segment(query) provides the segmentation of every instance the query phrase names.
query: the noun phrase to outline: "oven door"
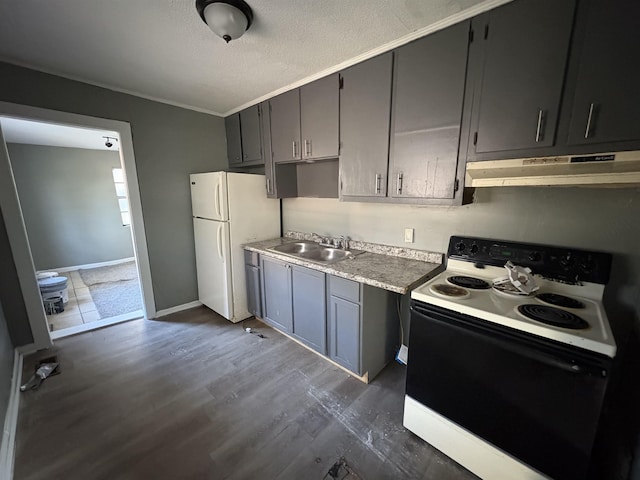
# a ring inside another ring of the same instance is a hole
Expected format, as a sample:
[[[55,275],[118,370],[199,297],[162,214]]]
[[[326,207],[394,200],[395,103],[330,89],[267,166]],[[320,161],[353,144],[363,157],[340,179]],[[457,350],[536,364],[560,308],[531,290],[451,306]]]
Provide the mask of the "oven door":
[[[585,478],[607,382],[611,358],[541,338],[435,306],[413,301],[411,307],[411,322],[406,391],[408,396],[541,472],[557,480]]]

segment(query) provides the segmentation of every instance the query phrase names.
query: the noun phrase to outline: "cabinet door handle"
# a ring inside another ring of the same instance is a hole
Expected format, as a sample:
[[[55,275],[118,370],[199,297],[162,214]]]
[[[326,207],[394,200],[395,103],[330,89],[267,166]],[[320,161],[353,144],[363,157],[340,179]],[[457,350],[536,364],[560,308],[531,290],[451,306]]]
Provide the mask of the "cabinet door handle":
[[[402,194],[403,186],[403,173],[398,173],[397,176],[397,194],[400,195]]]
[[[295,139],[292,143],[292,156],[295,160],[296,156],[296,150],[297,152],[296,146],[296,142]]]
[[[535,141],[538,142],[542,141],[544,136],[544,111],[543,109],[539,109],[536,133]]]
[[[266,186],[267,194],[271,194],[271,180],[272,179],[268,178],[266,180]]]
[[[305,139],[305,155],[306,157],[310,157],[312,152],[312,149],[311,140],[309,140]]]
[[[375,192],[376,194],[380,194],[381,184],[381,176],[378,172],[375,176]]]
[[[592,121],[594,110],[594,103],[591,103],[589,109],[588,117],[585,131],[584,138],[587,139],[591,136],[591,129]]]

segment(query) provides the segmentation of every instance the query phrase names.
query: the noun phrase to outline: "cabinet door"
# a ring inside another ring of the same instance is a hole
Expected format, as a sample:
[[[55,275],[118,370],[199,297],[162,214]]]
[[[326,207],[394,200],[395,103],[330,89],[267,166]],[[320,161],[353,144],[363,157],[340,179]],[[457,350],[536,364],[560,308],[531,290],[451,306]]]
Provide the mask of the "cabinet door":
[[[263,318],[278,328],[288,333],[292,332],[293,325],[292,306],[292,298],[291,269],[289,265],[274,259],[261,258],[261,267],[263,278],[262,284],[264,293]]]
[[[574,97],[569,136],[569,145],[640,140],[640,55],[640,42],[638,36],[638,29],[640,25],[640,3],[626,0],[594,0],[590,3],[585,28],[585,36],[581,48],[578,78]],[[608,149],[615,150],[615,145]]]
[[[257,317],[262,317],[261,302],[260,273],[260,268],[252,265],[245,265],[245,273],[247,293],[247,306],[250,313]]]
[[[302,159],[301,158],[302,151],[300,141],[300,103],[299,88],[280,95],[269,100],[271,125],[271,132],[273,159],[275,163]]]
[[[392,74],[392,53],[387,53],[354,66],[341,73],[340,106],[340,168],[341,196],[387,196],[387,175],[388,161]]]
[[[296,164],[287,164],[275,165],[273,159],[271,135],[271,121],[269,111],[269,102],[266,101],[261,104],[261,117],[263,149],[263,154],[265,165],[265,187],[268,198],[288,198],[297,196],[297,175]]]
[[[519,0],[492,11],[487,15],[473,21],[474,41],[483,60],[481,65],[475,66],[483,71],[477,75],[476,94],[478,99],[477,126],[472,135],[476,153],[529,149],[554,145],[555,135],[574,16],[575,1],[567,0]]]
[[[320,353],[326,354],[326,318],[325,273],[304,267],[292,266],[293,308],[293,335],[298,339]]]
[[[240,114],[236,113],[225,118],[225,123],[227,146],[227,156],[229,165],[240,164],[242,160],[241,127],[240,126]]]
[[[252,162],[259,163],[262,159],[262,144],[260,118],[261,114],[259,105],[255,105],[240,112],[240,119],[241,127],[243,162]]]
[[[339,82],[338,73],[329,76],[300,87],[301,124],[302,138],[302,157],[308,159],[337,157],[339,153]]]
[[[450,27],[400,48],[395,53],[394,89],[391,146],[389,175],[391,189],[389,196],[404,197],[449,199],[454,197],[458,157],[458,147],[464,92],[469,30],[469,21]]]
[[[331,296],[329,302],[329,306],[330,310],[328,318],[329,337],[328,346],[330,358],[350,370],[359,374],[361,373],[360,356],[360,341],[361,335],[360,306],[337,297]]]
[[[263,155],[265,166],[265,183],[266,193],[268,198],[278,198],[275,186],[275,171],[272,153],[271,128],[270,111],[269,102],[266,101],[261,104],[262,115],[261,116],[261,129],[263,149]]]

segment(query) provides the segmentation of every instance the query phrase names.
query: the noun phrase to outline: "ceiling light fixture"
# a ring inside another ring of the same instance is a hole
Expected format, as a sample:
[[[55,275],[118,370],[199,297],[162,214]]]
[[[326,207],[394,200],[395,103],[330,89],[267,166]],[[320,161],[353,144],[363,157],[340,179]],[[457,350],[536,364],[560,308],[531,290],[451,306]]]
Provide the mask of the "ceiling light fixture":
[[[228,43],[242,36],[252,23],[253,17],[252,11],[248,4],[241,0],[196,0],[196,8],[202,19],[214,33],[223,39]]]

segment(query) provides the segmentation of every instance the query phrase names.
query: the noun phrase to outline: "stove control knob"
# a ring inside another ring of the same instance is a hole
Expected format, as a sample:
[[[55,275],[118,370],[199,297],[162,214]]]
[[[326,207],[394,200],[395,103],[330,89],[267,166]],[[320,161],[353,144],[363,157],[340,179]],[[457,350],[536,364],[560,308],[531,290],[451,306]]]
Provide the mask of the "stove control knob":
[[[469,251],[471,255],[473,255],[477,253],[479,249],[478,245],[474,243],[475,244],[472,244]]]
[[[582,272],[587,273],[591,273],[593,270],[595,265],[594,264],[592,257],[589,255],[580,261],[579,265]]]
[[[540,252],[534,251],[533,251],[528,254],[528,259],[532,262],[537,262],[541,260],[541,256]]]
[[[462,254],[466,250],[466,246],[463,242],[459,242],[459,243],[455,245],[455,248],[458,253]]]
[[[559,262],[562,267],[566,270],[567,270],[573,266],[575,262],[574,257],[573,259],[571,253],[567,253],[565,256],[561,257]]]

